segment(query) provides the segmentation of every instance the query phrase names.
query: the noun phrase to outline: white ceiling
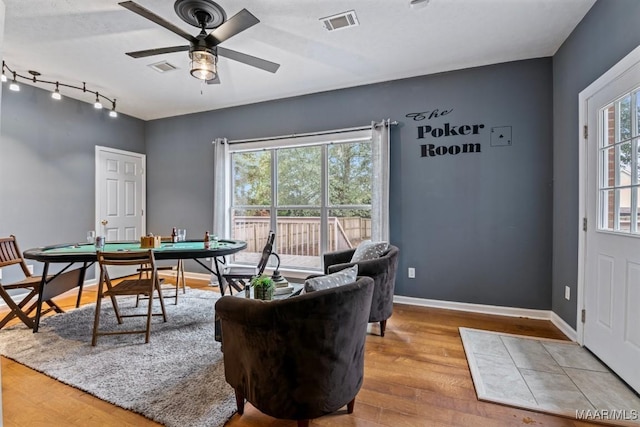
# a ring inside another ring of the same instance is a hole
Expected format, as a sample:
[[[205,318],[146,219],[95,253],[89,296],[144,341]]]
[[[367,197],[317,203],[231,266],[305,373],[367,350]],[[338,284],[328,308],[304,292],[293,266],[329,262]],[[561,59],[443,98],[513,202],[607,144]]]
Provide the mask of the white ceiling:
[[[223,58],[219,62],[220,85],[203,85],[189,74],[188,52],[181,52],[136,59],[126,56],[124,52],[187,44],[184,39],[118,5],[118,0],[4,0],[6,7],[4,58],[8,66],[24,75],[29,70],[39,71],[43,78],[87,87],[116,100],[119,112],[147,120],[390,80],[496,63],[553,55],[596,0],[435,0],[411,8],[408,0],[215,0],[225,9],[228,19],[244,7],[262,22],[224,42],[221,46],[282,64],[274,74]],[[174,0],[137,0],[136,2],[193,35],[199,32],[178,18],[173,9]],[[319,18],[349,10],[356,11],[361,26],[331,32],[327,32]],[[160,74],[146,65],[165,60],[178,67],[176,71]],[[61,90],[62,94],[90,102],[95,100],[82,92]],[[50,90],[53,86],[37,85]]]

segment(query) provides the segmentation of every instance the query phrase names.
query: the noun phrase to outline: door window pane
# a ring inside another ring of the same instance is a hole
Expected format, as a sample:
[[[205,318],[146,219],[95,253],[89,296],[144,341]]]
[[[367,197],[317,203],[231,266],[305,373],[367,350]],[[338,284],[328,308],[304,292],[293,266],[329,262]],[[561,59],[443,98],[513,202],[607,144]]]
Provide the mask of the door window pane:
[[[640,94],[640,90],[636,90],[623,96],[601,111],[600,124],[601,133],[597,134],[601,137],[599,156],[599,169],[598,174],[599,196],[598,229],[623,233],[638,233],[640,229],[637,224],[638,214],[640,210],[638,203],[640,184],[640,138],[638,134],[640,117],[640,110],[637,106]]]
[[[619,117],[619,126],[618,130],[619,136],[619,141],[623,141],[627,140],[631,138],[631,95],[628,95],[619,101],[620,116]]]
[[[618,166],[617,171],[618,169],[617,178],[617,186],[627,186],[631,184],[631,156],[632,158],[631,143],[629,142],[627,143],[622,143],[617,146],[619,168]]]
[[[613,190],[605,190],[600,192],[600,214],[601,218],[600,229],[607,230],[614,230],[614,215],[613,217],[615,202],[614,196],[615,194]]]
[[[604,109],[603,114],[603,118],[602,122],[603,128],[603,142],[602,146],[607,146],[612,145],[616,142],[615,127],[615,109],[613,105],[609,107]]]
[[[618,189],[616,195],[618,204],[618,208],[616,230],[627,232],[631,231],[630,225],[631,201],[631,188]]]
[[[615,147],[611,147],[601,151],[601,182],[600,187],[615,187]]]

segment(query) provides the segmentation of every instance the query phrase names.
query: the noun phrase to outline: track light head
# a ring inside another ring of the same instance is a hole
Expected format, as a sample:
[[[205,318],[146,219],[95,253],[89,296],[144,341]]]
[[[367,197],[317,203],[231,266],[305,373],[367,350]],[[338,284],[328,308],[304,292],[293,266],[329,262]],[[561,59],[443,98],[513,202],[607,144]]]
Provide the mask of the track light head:
[[[112,108],[109,113],[109,116],[113,118],[115,118],[119,115],[118,114],[116,110],[116,100],[114,99],[112,103]]]
[[[16,78],[16,72],[13,72],[13,79],[9,87],[10,90],[13,91],[20,91],[20,87],[17,83]]]
[[[94,103],[94,108],[97,109],[102,109],[103,107],[102,103],[101,103],[99,98],[99,94],[100,93],[96,92],[96,99]]]
[[[52,91],[51,97],[56,100],[61,100],[62,98],[62,97],[59,90],[59,85],[57,81],[56,83],[56,87],[54,91],[53,93]]]

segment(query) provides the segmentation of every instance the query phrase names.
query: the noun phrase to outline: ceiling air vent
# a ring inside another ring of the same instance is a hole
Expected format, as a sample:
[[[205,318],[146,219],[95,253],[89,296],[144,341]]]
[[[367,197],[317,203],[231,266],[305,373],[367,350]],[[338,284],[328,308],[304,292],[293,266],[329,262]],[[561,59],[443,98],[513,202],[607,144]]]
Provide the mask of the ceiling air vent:
[[[179,68],[171,64],[166,61],[161,61],[161,62],[150,64],[149,67],[160,73],[164,73],[170,71],[177,70],[175,69]]]
[[[319,19],[324,23],[325,28],[329,31],[332,31],[359,25],[358,19],[354,10],[353,10]]]

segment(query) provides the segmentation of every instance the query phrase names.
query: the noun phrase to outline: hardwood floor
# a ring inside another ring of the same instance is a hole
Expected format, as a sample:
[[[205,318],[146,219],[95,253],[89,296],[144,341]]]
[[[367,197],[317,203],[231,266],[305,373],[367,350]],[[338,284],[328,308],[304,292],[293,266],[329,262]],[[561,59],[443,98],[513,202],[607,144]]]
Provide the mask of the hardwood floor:
[[[311,426],[418,426],[422,427],[457,426],[586,426],[594,424],[483,402],[477,400],[458,330],[460,326],[548,338],[564,339],[563,334],[548,321],[493,316],[402,305],[395,305],[393,316],[388,320],[385,338],[378,337],[379,327],[371,324],[366,346],[364,384],[356,399],[355,412],[349,416],[344,410],[312,421]],[[71,426],[155,426],[159,425],[139,415],[117,407],[2,357],[2,392],[4,419],[4,427]],[[234,415],[228,423],[228,427],[259,426],[296,426],[295,422],[275,419],[260,413],[248,403],[243,416]],[[74,308],[76,295],[72,294],[55,300],[65,309]],[[83,293],[82,304],[95,302],[95,289],[89,288]],[[188,286],[216,290],[204,283],[189,279]]]

